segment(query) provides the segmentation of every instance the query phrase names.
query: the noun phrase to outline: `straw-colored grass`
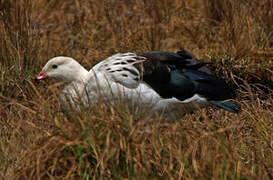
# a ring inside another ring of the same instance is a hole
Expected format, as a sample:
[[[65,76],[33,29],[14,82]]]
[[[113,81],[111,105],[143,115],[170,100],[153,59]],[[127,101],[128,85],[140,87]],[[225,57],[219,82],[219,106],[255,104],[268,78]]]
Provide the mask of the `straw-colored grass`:
[[[273,2],[269,0],[236,1],[226,0],[161,0],[109,0],[91,1],[69,0],[65,1],[51,0],[22,1],[7,0],[0,3],[0,179],[163,179],[273,179],[273,84]],[[225,79],[237,92],[237,102],[242,106],[242,113],[234,114],[213,108],[206,108],[184,116],[171,123],[165,123],[159,116],[148,120],[144,117],[137,118],[123,107],[110,109],[93,106],[85,110],[81,113],[71,112],[73,117],[68,120],[62,112],[56,95],[58,90],[51,82],[34,83],[33,79],[48,59],[58,55],[70,56],[76,59],[88,69],[101,60],[117,52],[160,50],[175,52],[181,48],[185,48],[204,61],[213,63],[209,66],[217,75]]]

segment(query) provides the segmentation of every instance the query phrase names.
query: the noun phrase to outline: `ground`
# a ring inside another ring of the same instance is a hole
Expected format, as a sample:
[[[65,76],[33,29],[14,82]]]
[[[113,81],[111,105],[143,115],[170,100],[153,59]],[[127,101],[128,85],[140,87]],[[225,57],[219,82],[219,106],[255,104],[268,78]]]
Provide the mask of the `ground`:
[[[264,179],[273,179],[273,126],[273,38],[272,34],[273,4],[271,0],[250,1],[210,0],[161,0],[116,0],[86,1],[74,0],[60,1],[54,0],[18,1],[9,0],[0,2],[0,167],[0,179],[88,179],[92,177],[110,179]],[[202,61],[210,63],[209,66],[217,76],[227,79],[227,83],[236,91],[237,97],[235,101],[242,106],[242,113],[234,114],[212,107],[201,109],[192,114],[188,114],[171,123],[167,123],[160,117],[149,119],[142,117],[137,118],[123,106],[111,110],[95,106],[86,109],[81,113],[73,112],[73,118],[67,119],[63,114],[56,94],[58,90],[54,82],[35,83],[33,79],[49,58],[59,55],[72,56],[88,69],[98,62],[115,53],[121,52],[159,50],[175,52],[183,48],[189,51]]]

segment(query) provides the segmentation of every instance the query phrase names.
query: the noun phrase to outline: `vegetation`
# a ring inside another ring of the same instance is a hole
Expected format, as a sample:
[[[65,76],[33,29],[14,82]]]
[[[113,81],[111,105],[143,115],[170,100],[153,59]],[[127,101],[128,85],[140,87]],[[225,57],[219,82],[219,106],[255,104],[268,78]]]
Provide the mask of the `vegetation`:
[[[273,0],[249,0],[243,1],[219,0],[122,0],[109,0],[91,1],[69,0],[65,1],[51,0],[6,0],[0,2],[0,179],[151,179],[273,179],[273,58]],[[109,109],[98,107],[91,107],[81,113],[73,112],[73,118],[67,119],[61,111],[60,104],[57,97],[58,89],[53,82],[35,84],[33,79],[48,59],[54,56],[61,55],[71,56],[89,69],[96,63],[117,52],[161,50],[174,52],[183,47],[205,62],[211,62],[210,67],[218,76],[228,79],[228,83],[236,89],[237,95],[236,101],[242,106],[242,112],[238,114],[229,113],[212,107],[199,110],[192,114],[188,114],[173,123],[167,123],[160,117],[148,120],[143,117],[136,118],[124,108]]]

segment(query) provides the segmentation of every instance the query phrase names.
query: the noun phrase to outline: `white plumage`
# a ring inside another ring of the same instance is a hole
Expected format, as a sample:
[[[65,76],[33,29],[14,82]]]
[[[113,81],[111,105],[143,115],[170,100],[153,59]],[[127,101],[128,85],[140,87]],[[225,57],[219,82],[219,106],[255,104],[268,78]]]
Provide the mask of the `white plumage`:
[[[78,108],[79,103],[86,105],[84,106],[95,105],[101,97],[110,105],[115,105],[116,102],[125,102],[131,105],[136,105],[140,108],[149,108],[151,113],[164,111],[169,112],[174,109],[178,109],[182,112],[191,111],[196,108],[202,107],[209,104],[206,97],[197,93],[187,98],[181,99],[180,96],[171,95],[165,99],[164,97],[168,89],[164,89],[164,93],[162,96],[161,90],[152,88],[153,82],[148,81],[145,80],[147,72],[151,75],[153,75],[156,68],[158,68],[160,73],[156,73],[163,77],[165,72],[167,77],[172,71],[173,65],[168,66],[161,72],[162,68],[157,65],[151,67],[154,63],[149,66],[143,64],[150,60],[147,57],[139,55],[135,53],[119,53],[108,58],[94,66],[89,72],[75,60],[69,57],[65,57],[61,56],[50,59],[43,68],[37,78],[39,80],[46,78],[53,78],[65,83],[62,87],[62,92],[60,96],[61,100],[65,105],[67,100],[75,107]],[[173,89],[170,89],[170,93],[172,93]],[[160,79],[154,81],[160,81]]]

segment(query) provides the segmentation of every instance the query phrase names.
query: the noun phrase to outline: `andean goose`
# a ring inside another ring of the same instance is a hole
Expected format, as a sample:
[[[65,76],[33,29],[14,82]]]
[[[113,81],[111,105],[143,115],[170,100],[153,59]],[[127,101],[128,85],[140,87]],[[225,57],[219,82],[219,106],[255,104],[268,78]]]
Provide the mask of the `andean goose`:
[[[188,112],[198,108],[213,104],[220,108],[237,114],[240,110],[239,106],[230,101],[232,97],[232,92],[223,79],[220,79],[211,74],[210,70],[201,62],[195,59],[191,54],[184,50],[175,53],[158,51],[130,53],[119,53],[107,58],[96,65],[89,71],[88,71],[75,60],[69,57],[65,57],[61,56],[50,59],[36,78],[37,80],[41,80],[45,78],[53,78],[64,83],[62,89],[61,100],[68,98],[71,104],[75,107],[78,102],[88,105],[97,103],[101,96],[109,102],[114,102],[114,100],[122,98],[131,103],[137,104],[142,107],[149,107],[151,112],[156,112],[160,111],[169,112],[175,109],[181,112]]]

